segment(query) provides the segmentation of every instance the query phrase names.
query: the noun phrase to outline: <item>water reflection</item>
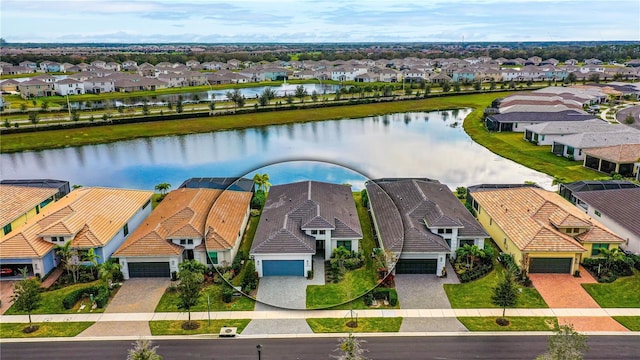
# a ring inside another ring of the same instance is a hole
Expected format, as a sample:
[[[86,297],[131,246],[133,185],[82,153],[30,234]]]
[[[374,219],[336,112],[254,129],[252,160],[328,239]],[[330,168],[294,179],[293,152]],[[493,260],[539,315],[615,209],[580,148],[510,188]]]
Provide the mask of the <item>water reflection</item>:
[[[275,126],[180,136],[172,136],[62,149],[0,155],[2,178],[53,178],[66,179],[75,184],[153,189],[156,183],[168,182],[176,186],[188,177],[219,176],[239,176],[269,163],[291,160],[315,160],[335,163],[349,167],[370,178],[385,177],[425,177],[438,179],[451,187],[483,183],[522,183],[526,180],[533,181],[547,188],[551,188],[551,179],[547,176],[495,155],[471,140],[460,126],[452,127],[454,123],[460,124],[470,110],[464,109],[457,111],[413,112],[370,117],[356,120],[349,119]],[[277,184],[293,181],[284,173],[280,176],[271,176],[272,183]],[[330,180],[320,170],[318,180]],[[340,183],[350,180],[338,179]]]

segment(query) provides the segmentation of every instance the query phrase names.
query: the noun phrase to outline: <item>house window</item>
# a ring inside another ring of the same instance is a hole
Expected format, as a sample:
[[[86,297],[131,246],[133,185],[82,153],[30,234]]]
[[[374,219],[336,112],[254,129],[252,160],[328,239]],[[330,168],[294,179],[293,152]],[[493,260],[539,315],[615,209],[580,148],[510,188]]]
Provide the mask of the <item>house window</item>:
[[[579,233],[580,231],[580,229],[578,228],[573,228],[573,233]]]
[[[460,240],[460,245],[458,246],[463,247],[465,245],[473,246],[474,244],[474,240],[470,240],[466,239],[468,240]]]
[[[151,203],[151,199],[150,199],[143,205],[142,209],[144,209],[150,205]]]
[[[445,233],[445,229],[439,229],[437,230],[438,234],[444,234]]]
[[[351,241],[337,241],[337,247],[343,247],[348,250],[351,251]]]
[[[325,230],[319,230],[318,233],[320,235],[324,235],[325,234]]]
[[[593,245],[592,243],[592,250],[591,254],[592,256],[596,256],[600,254],[601,249],[607,249],[609,248],[609,244],[594,243]]]
[[[52,237],[51,238],[52,243],[53,242],[57,242],[58,238],[54,236]]]
[[[445,232],[447,234],[452,234],[452,229],[446,229]]]
[[[218,264],[218,253],[216,252],[208,252],[207,260],[207,264],[212,265]]]
[[[311,230],[311,234],[313,235],[317,235],[318,233],[318,231],[316,230]]]
[[[192,245],[193,243],[193,239],[187,239],[187,244]]]
[[[124,236],[127,236],[129,234],[128,223],[124,225],[123,230]]]
[[[490,218],[489,224],[491,227],[492,223],[492,218]]]
[[[186,243],[186,239],[180,239],[180,243],[181,245],[185,245]]]
[[[38,204],[35,208],[36,212],[36,214],[39,214],[40,212],[40,208]]]
[[[8,224],[3,227],[3,231],[5,235],[12,231],[12,227],[10,222],[9,224]]]
[[[594,212],[596,216],[601,217],[601,213],[599,211],[595,210]]]

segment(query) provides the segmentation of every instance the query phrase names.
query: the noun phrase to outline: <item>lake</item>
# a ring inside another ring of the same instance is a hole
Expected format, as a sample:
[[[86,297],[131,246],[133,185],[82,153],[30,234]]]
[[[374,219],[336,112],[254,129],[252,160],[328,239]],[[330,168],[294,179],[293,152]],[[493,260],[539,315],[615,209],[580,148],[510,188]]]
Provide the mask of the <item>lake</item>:
[[[170,136],[60,149],[0,155],[2,179],[31,178],[50,178],[68,180],[71,184],[148,189],[153,189],[156,184],[164,182],[177,186],[190,177],[240,176],[268,172],[274,185],[306,179],[352,184],[355,189],[361,189],[366,178],[393,177],[423,177],[436,179],[452,188],[482,183],[522,183],[528,180],[550,189],[552,181],[550,177],[498,156],[472,141],[460,125],[470,109],[441,111],[401,113],[355,119],[347,119],[274,126],[179,136]]]

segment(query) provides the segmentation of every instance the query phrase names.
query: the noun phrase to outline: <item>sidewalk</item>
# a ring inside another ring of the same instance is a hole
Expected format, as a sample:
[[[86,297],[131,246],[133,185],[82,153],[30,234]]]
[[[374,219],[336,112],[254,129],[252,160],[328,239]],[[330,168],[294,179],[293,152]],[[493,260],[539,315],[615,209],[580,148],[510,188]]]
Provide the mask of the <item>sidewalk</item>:
[[[173,312],[169,313],[107,313],[85,314],[60,314],[32,315],[33,322],[131,322],[169,320],[187,320],[188,315],[186,311],[182,313]],[[502,309],[491,308],[493,309],[400,309],[378,310],[354,310],[354,314],[361,318],[380,317],[425,318],[470,317],[496,317],[502,315]],[[282,310],[280,311],[239,311],[211,312],[209,317],[213,320],[234,319],[264,319],[268,320],[289,319],[324,318],[342,318],[348,315],[349,310],[308,310],[302,311]],[[599,317],[622,316],[640,316],[640,308],[542,308],[538,309],[506,309],[506,316],[557,317]],[[28,315],[1,315],[0,323],[28,323]],[[191,312],[191,318],[195,320],[205,320],[209,318],[208,312]]]

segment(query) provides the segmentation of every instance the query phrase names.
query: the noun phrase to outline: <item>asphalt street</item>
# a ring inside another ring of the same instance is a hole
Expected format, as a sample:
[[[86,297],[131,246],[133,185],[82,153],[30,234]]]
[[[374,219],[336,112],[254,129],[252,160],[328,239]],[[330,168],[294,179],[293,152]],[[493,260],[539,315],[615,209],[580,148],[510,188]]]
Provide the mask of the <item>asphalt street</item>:
[[[363,346],[367,351],[366,356],[370,359],[400,360],[413,359],[532,359],[546,350],[547,336],[503,336],[397,337],[366,337]],[[275,360],[330,359],[332,355],[339,355],[335,350],[338,343],[336,338],[288,338],[284,339],[197,339],[154,340],[154,344],[159,346],[158,353],[166,359],[194,359],[239,360],[258,359],[257,344],[263,345],[259,360]],[[4,360],[15,359],[126,359],[127,350],[132,347],[132,341],[75,341],[53,342],[21,342],[0,344],[0,357]],[[589,336],[590,351],[584,359],[638,359],[640,352],[640,336]]]

